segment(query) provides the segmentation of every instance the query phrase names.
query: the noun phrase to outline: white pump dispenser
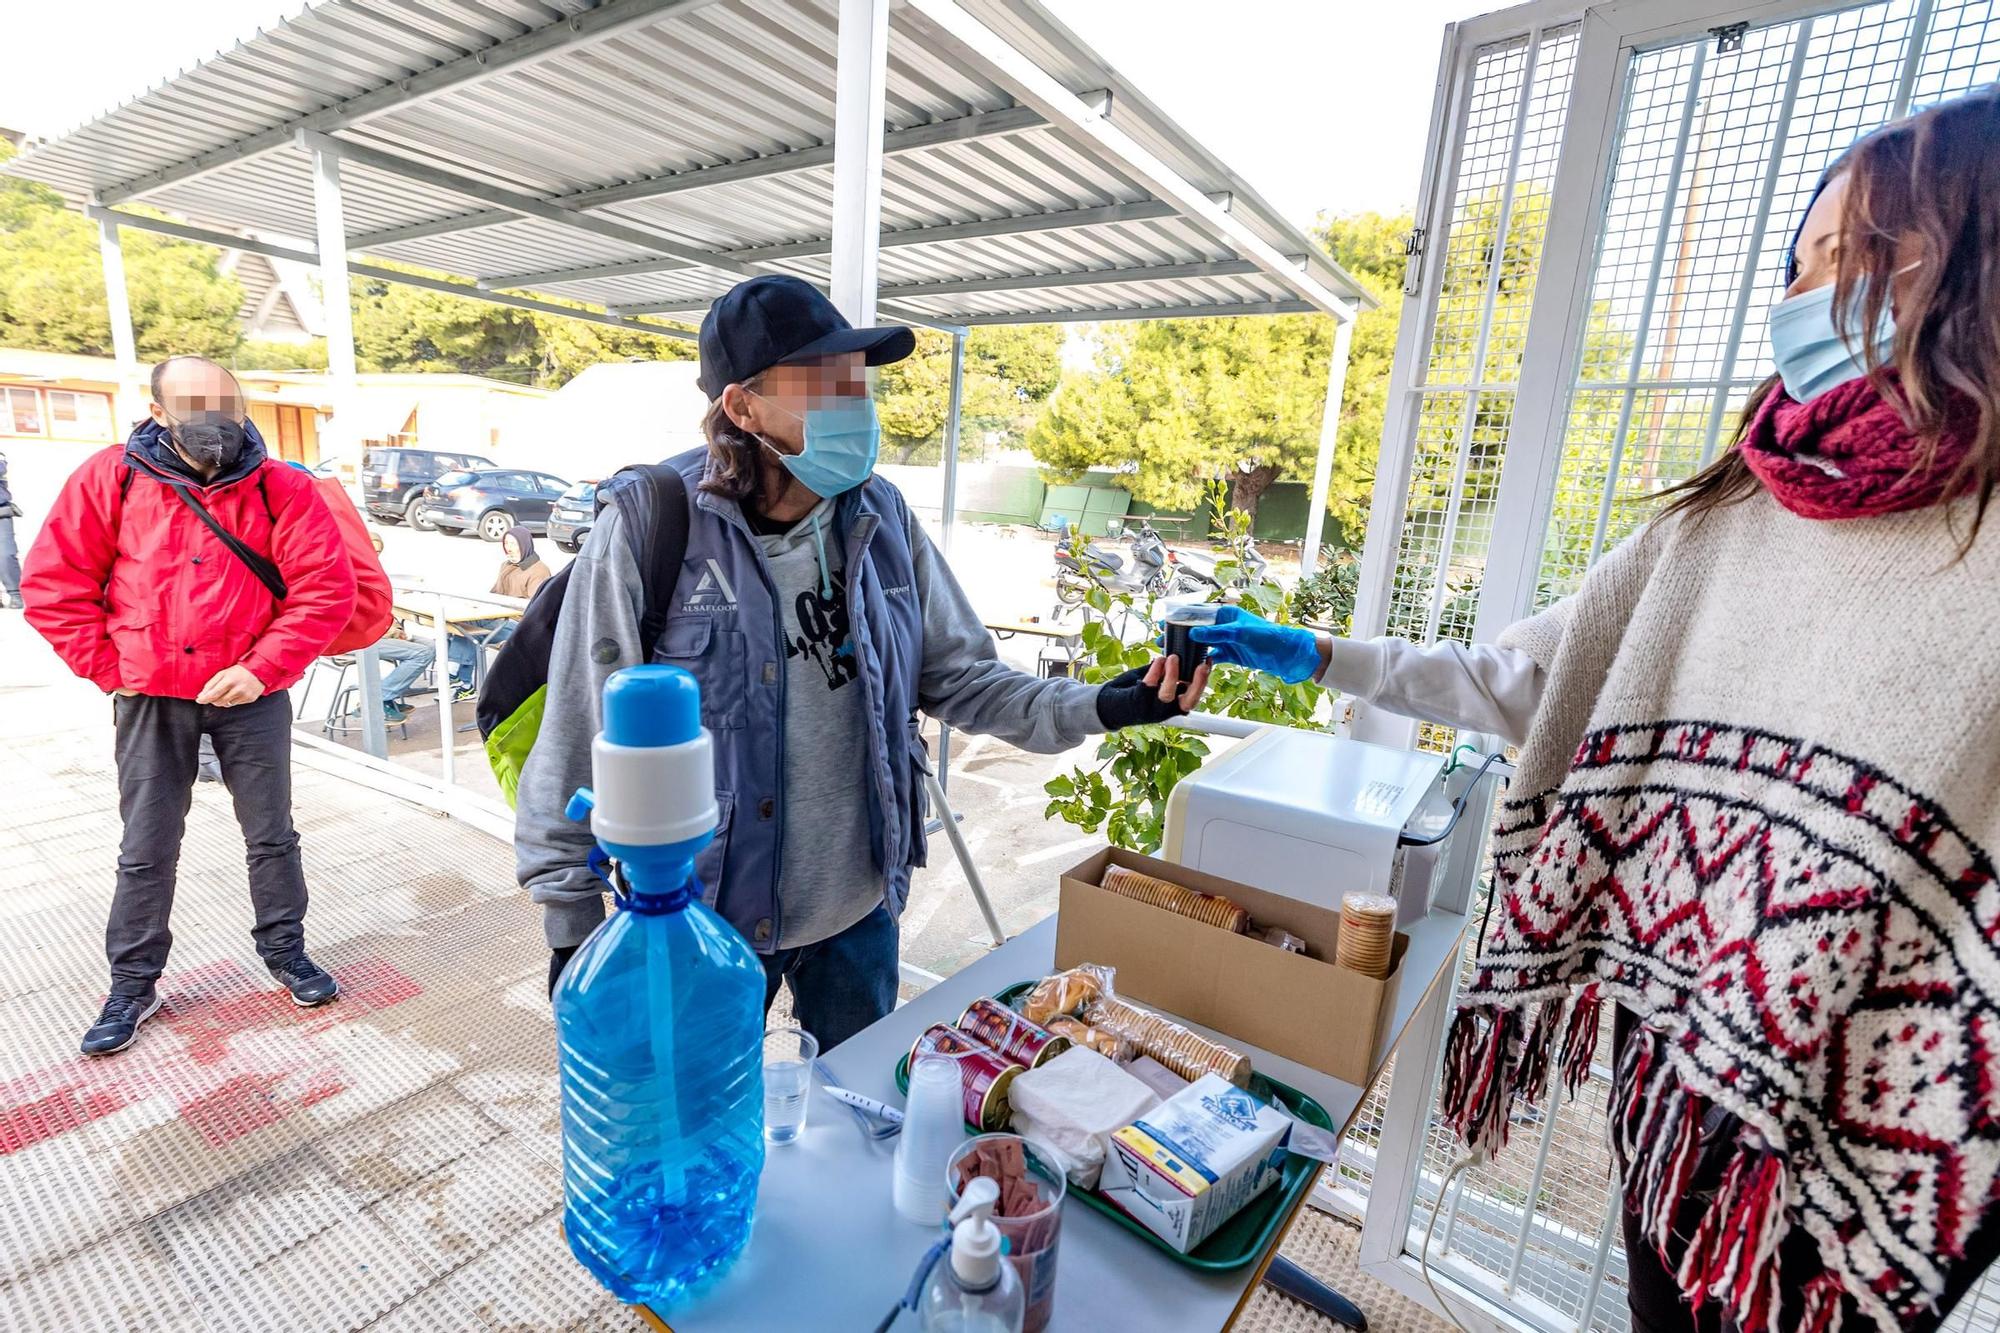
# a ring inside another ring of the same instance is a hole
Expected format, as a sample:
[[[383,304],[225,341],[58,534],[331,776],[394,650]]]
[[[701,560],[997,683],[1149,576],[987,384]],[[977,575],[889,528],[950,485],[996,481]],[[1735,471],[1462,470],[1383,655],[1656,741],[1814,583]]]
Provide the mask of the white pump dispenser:
[[[998,1186],[993,1180],[982,1177],[971,1181],[950,1216],[954,1229],[950,1255],[953,1270],[961,1285],[969,1290],[982,1291],[997,1281],[1000,1264],[1001,1238],[990,1217],[998,1202]]]
[[[1012,1265],[1004,1261],[1002,1239],[991,1215],[999,1200],[999,1186],[983,1176],[970,1181],[950,1215],[953,1231],[948,1263],[939,1264],[928,1281],[920,1306],[925,1333],[1021,1333],[1025,1316],[1025,1293]]]

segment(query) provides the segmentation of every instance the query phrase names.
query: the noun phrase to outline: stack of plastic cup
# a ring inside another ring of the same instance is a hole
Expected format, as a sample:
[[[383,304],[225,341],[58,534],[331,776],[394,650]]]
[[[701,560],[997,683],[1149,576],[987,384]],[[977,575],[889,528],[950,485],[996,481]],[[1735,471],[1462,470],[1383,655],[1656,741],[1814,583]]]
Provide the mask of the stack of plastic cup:
[[[894,1161],[893,1200],[898,1213],[907,1220],[926,1226],[937,1226],[946,1215],[946,1164],[966,1135],[960,1069],[954,1060],[928,1055],[911,1066],[905,1118]]]

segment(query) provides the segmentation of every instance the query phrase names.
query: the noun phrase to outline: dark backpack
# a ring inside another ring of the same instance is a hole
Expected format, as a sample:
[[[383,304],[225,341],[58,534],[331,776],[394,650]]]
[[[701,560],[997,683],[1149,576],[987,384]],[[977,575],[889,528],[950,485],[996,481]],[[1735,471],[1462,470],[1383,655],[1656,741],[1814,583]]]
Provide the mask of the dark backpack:
[[[531,599],[513,635],[505,642],[484,679],[475,712],[490,764],[510,808],[515,802],[520,777],[541,728],[552,648],[570,574],[568,567],[545,582]],[[642,584],[645,598],[640,625],[642,660],[650,660],[668,619],[688,540],[687,485],[675,468],[662,464],[627,466],[596,490],[598,510],[610,499],[618,499],[624,519],[624,535],[645,575]]]

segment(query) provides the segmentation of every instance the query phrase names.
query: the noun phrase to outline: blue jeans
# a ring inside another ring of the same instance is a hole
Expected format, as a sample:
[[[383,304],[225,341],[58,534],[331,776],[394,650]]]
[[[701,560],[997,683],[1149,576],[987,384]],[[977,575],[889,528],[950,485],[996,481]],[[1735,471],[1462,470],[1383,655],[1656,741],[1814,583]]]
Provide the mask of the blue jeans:
[[[814,944],[765,955],[767,1013],[781,983],[789,983],[795,1022],[816,1037],[822,1054],[894,1010],[899,978],[897,924],[885,903],[842,933]]]
[[[374,646],[382,661],[396,664],[381,680],[381,696],[384,703],[399,700],[411,690],[435,660],[435,649],[429,645],[408,640],[391,638],[382,640]]]
[[[519,621],[511,618],[466,623],[466,628],[478,630],[478,635],[468,635],[455,632],[450,634],[447,645],[452,677],[463,684],[470,684],[474,677],[473,668],[482,645],[497,647],[511,637],[518,625]]]

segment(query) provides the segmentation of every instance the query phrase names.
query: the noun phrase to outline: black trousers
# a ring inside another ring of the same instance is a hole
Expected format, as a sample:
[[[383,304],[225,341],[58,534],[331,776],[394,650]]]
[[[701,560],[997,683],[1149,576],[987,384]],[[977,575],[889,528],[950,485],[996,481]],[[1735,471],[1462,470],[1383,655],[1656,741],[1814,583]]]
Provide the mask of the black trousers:
[[[201,736],[209,735],[245,839],[249,887],[254,913],[253,940],[267,964],[301,952],[307,897],[299,840],[291,816],[291,720],[287,692],[277,690],[249,704],[225,708],[148,695],[115,696],[116,751],[123,832],[106,938],[113,993],[146,994],[165,967],[172,940],[169,924],[186,816],[190,807]]]
[[[1739,1333],[1738,1325],[1712,1303],[1696,1311],[1685,1300],[1671,1271],[1642,1232],[1635,1214],[1627,1209],[1622,1218],[1627,1260],[1629,1305],[1634,1333]],[[1689,1200],[1675,1220],[1676,1260],[1698,1225],[1700,1200],[1718,1189],[1727,1170],[1741,1122],[1727,1113],[1712,1109],[1689,1189]],[[1805,1282],[1825,1270],[1816,1243],[1803,1227],[1794,1226],[1781,1244],[1779,1257],[1782,1287],[1780,1328],[1799,1327]],[[1972,1235],[1965,1260],[1954,1267],[1938,1311],[1912,1325],[1909,1333],[1932,1333],[2000,1254],[2000,1221],[1990,1220]],[[1620,1053],[1639,1025],[1636,1016],[1621,1006],[1614,1015],[1614,1044]],[[1843,1333],[1871,1333],[1878,1328],[1849,1302],[1844,1312]]]

